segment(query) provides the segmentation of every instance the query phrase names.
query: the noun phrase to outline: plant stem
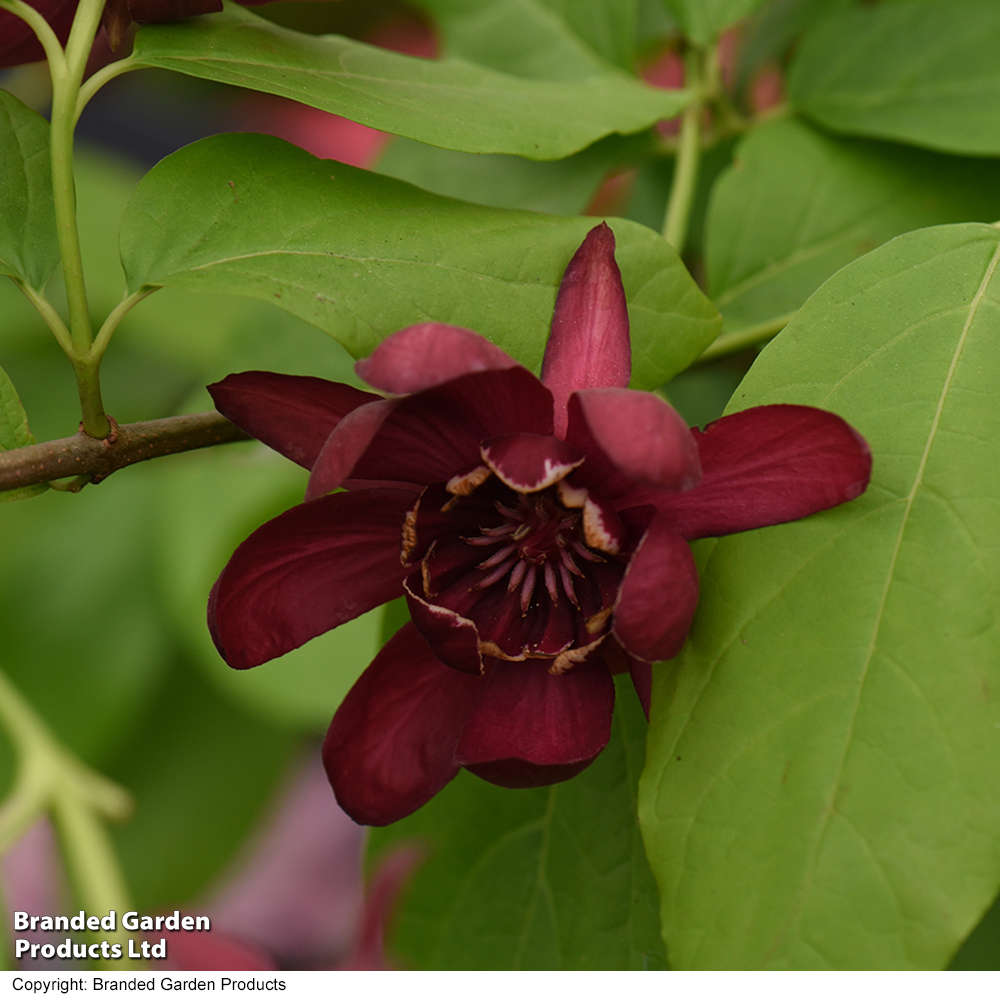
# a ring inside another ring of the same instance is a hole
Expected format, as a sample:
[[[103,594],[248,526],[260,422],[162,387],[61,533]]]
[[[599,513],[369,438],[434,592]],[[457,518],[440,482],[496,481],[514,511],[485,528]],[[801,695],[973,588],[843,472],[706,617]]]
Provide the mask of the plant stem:
[[[112,842],[107,830],[90,805],[79,797],[66,795],[56,800],[52,807],[52,816],[75,894],[89,913],[104,916],[114,909],[117,919],[115,932],[101,931],[102,939],[121,944],[124,956],[128,954],[127,936],[120,923],[121,915],[129,905],[129,892]],[[122,963],[107,957],[92,962],[99,968],[120,969]]]
[[[750,326],[745,327],[719,336],[698,358],[698,362],[703,362],[738,352],[761,342],[771,339],[789,323],[796,313],[793,311]]]
[[[83,432],[71,437],[0,453],[0,490],[17,489],[70,476],[87,477],[86,481],[99,482],[121,468],[156,457],[245,439],[249,436],[216,411],[116,426],[115,433],[105,440],[96,440]],[[70,491],[77,492],[85,482],[81,481],[69,487]]]
[[[73,139],[79,91],[86,64],[100,21],[105,0],[80,0],[62,61],[50,63],[53,91],[50,134],[53,193],[58,237],[69,312],[70,360],[75,370],[85,432],[96,438],[104,438],[111,432],[111,426],[104,412],[99,383],[100,358],[91,354],[92,333],[77,226],[75,185],[73,173]]]
[[[691,49],[685,56],[685,86],[694,92],[695,98],[683,113],[674,172],[663,228],[663,237],[679,254],[683,253],[696,186],[701,149],[701,120],[704,104],[701,75],[702,53]]]
[[[69,356],[72,352],[72,343],[70,333],[61,317],[45,296],[41,293],[35,291],[17,279],[13,279],[15,283],[29,300],[37,311],[43,318],[63,350]]]

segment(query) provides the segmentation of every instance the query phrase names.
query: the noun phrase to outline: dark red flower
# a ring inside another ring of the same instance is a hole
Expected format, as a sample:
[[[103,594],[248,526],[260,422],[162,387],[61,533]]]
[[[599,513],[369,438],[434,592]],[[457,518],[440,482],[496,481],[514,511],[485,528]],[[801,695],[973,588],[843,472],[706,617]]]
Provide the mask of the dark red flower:
[[[857,497],[867,487],[871,459],[865,441],[836,415],[813,408],[781,405],[746,410],[694,431],[658,396],[628,389],[630,358],[627,311],[610,229],[602,224],[590,233],[567,267],[559,292],[540,380],[476,333],[443,324],[424,323],[388,337],[357,370],[387,398],[323,380],[255,372],[233,375],[210,388],[219,410],[256,437],[312,471],[305,502],[266,524],[240,546],[212,590],[209,624],[220,653],[234,668],[254,667],[404,592],[412,618],[383,649],[353,687],[332,721],[323,757],[339,803],[359,823],[391,823],[423,805],[464,767],[490,781],[514,788],[569,779],[588,765],[608,742],[614,697],[612,673],[628,669],[647,712],[653,661],[676,656],[684,642],[698,601],[698,579],[688,540],[790,521]]]

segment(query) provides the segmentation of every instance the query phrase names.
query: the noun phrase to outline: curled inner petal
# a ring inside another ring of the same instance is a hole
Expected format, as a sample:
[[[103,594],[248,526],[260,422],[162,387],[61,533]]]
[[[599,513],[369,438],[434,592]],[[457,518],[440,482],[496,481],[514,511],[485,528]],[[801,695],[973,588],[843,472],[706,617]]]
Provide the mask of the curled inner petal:
[[[556,484],[584,461],[584,455],[557,438],[538,434],[519,433],[486,439],[481,444],[481,456],[488,466],[507,486],[522,493],[531,493],[540,491]]]

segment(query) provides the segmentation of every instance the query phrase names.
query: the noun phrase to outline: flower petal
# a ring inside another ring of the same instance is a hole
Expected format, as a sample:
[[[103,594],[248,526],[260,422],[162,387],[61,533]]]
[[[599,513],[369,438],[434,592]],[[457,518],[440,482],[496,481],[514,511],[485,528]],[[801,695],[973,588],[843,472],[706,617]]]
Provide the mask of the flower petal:
[[[407,816],[429,800],[459,772],[454,753],[465,721],[484,688],[486,678],[460,673],[439,662],[413,624],[408,622],[397,632],[353,686],[333,718],[323,749],[323,761],[339,804],[357,823],[376,826],[386,825]]]
[[[257,439],[303,467],[311,469],[329,435],[344,417],[361,405],[381,399],[375,395],[344,384],[307,376],[296,376],[260,371],[250,371],[231,375],[207,387],[219,412]]]
[[[399,394],[412,393],[434,387],[463,375],[482,371],[515,367],[517,362],[481,335],[467,329],[437,322],[427,322],[406,328],[386,338],[369,357],[356,363],[356,372],[369,384],[384,391]]]
[[[541,434],[519,433],[489,438],[481,442],[480,454],[482,458],[501,481],[516,491],[524,493],[536,492],[553,485],[561,480],[584,461],[584,455],[557,438]]]
[[[659,515],[653,519],[635,551],[621,583],[614,615],[613,633],[627,653],[648,661],[673,658],[684,644],[697,605],[699,584],[694,560],[688,544],[670,525],[665,517]]]
[[[500,662],[493,668],[483,694],[467,720],[458,747],[456,761],[485,780],[507,787],[529,787],[563,781],[581,771],[601,752],[609,740],[614,701],[614,683],[599,652],[577,669],[556,677],[547,671],[548,661]]]
[[[297,506],[260,527],[237,549],[212,590],[209,603],[209,626],[218,649],[230,666],[241,669],[251,667],[281,655],[311,639],[401,594],[404,569],[400,562],[402,524],[414,498],[409,491],[382,489],[340,493]]]
[[[542,368],[542,380],[555,397],[555,432],[558,437],[565,437],[568,399],[574,391],[586,388],[628,386],[631,370],[631,352],[627,306],[619,269],[614,259],[615,239],[610,227],[603,223],[590,231],[565,270],[558,294]]]
[[[810,407],[780,404],[749,409],[722,418],[707,426],[704,432],[693,431],[704,471],[701,485],[687,493],[644,495],[645,502],[654,502],[680,534],[689,539],[717,536],[795,520],[856,498],[866,489],[871,473],[871,455],[866,441],[848,424],[833,413]]]
[[[398,405],[397,401],[377,398],[350,412],[334,429],[326,439],[314,463],[305,496],[306,501],[312,500],[342,486],[351,476],[352,471],[371,444],[383,424],[390,416]],[[394,479],[395,477],[374,477],[360,477]]]
[[[479,648],[479,636],[475,624],[470,620],[449,609],[431,603],[420,597],[419,572],[414,586],[408,581],[404,581],[404,590],[413,623],[440,661],[453,669],[478,676],[484,672],[484,663]]]
[[[601,492],[612,497],[622,492],[621,473],[631,482],[676,491],[688,490],[697,484],[701,475],[698,452],[693,435],[680,415],[663,400],[651,393],[625,389],[591,389],[574,393],[569,402],[569,424],[567,441],[587,453],[588,460],[581,472],[588,485],[611,479],[610,484],[602,486]],[[604,468],[603,458],[609,460],[619,475]]]
[[[422,485],[448,481],[457,473],[471,469],[480,463],[480,442],[485,437],[520,432],[551,433],[551,395],[528,370],[516,367],[464,375],[436,388],[405,397],[377,402],[356,410],[337,427],[315,463],[307,497],[318,496],[342,484],[346,479],[402,482]]]

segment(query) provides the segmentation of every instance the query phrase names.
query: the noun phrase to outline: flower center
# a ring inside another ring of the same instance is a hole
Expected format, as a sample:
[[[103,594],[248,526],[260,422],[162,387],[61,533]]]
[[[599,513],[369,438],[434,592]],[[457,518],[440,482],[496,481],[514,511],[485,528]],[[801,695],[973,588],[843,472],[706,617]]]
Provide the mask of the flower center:
[[[510,660],[533,658],[553,659],[551,671],[558,673],[570,668],[605,638],[627,560],[625,528],[607,504],[581,488],[574,489],[561,482],[540,490],[519,491],[491,476],[473,483],[468,475],[460,482],[426,486],[403,526],[401,556],[404,565],[413,569],[404,586],[412,597],[411,612],[442,660],[449,663],[453,652],[437,631],[450,614],[474,625],[481,655]]]
[[[541,494],[516,494],[516,505],[494,501],[494,508],[504,519],[499,525],[481,529],[481,535],[462,538],[470,546],[498,546],[497,550],[475,567],[484,574],[471,588],[479,591],[498,583],[508,576],[507,589],[510,594],[518,591],[522,614],[526,614],[534,598],[536,587],[542,585],[555,605],[564,596],[576,609],[580,607],[572,578],[584,575],[577,562],[578,558],[593,562],[604,562],[603,558],[586,548],[578,538],[578,526],[581,519],[580,511],[567,510],[548,496]]]

